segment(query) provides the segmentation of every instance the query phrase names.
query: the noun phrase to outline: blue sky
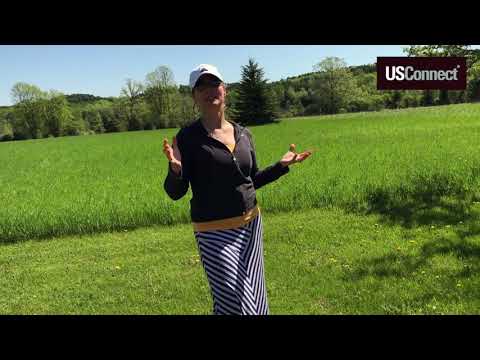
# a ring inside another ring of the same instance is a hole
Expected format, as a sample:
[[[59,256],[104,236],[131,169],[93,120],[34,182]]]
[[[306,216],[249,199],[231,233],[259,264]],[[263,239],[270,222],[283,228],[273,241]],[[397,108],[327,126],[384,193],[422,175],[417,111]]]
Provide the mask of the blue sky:
[[[241,67],[247,63],[249,57],[253,57],[264,69],[268,79],[274,81],[312,71],[313,66],[327,56],[341,57],[350,65],[366,64],[375,62],[377,56],[404,56],[401,45],[257,45],[190,45],[121,45],[81,45],[34,45],[30,46],[20,45],[0,45],[0,105],[11,105],[10,90],[15,83],[21,81],[37,85],[43,90],[55,89],[66,94],[77,93],[85,93],[100,96],[118,96],[126,78],[144,81],[146,74],[161,65],[166,65],[172,69],[177,84],[188,84],[189,71],[200,63],[209,63],[217,66],[227,82],[235,82],[240,79]]]

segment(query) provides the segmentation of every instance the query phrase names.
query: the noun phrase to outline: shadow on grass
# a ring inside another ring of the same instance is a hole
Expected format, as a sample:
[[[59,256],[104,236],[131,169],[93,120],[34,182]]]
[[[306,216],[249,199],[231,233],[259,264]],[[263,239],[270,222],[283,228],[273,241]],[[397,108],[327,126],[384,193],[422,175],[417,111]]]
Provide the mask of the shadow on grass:
[[[390,278],[403,279],[417,275],[419,271],[426,271],[426,285],[417,298],[411,300],[419,304],[424,304],[434,298],[454,298],[461,302],[467,299],[480,299],[480,290],[468,283],[457,288],[457,281],[471,279],[480,275],[480,243],[473,238],[480,234],[480,209],[475,204],[478,199],[478,193],[470,183],[455,184],[452,180],[445,177],[438,176],[428,179],[417,179],[408,190],[402,189],[392,192],[376,188],[368,193],[366,214],[380,214],[380,222],[389,225],[399,225],[406,229],[411,229],[419,226],[438,225],[452,225],[448,234],[433,237],[412,254],[395,250],[383,256],[363,259],[354,264],[351,272],[343,276],[346,281],[358,281],[372,276],[378,280]],[[452,265],[445,268],[431,269],[432,259],[439,256],[454,257],[460,260],[460,264]],[[432,271],[439,277],[433,278]]]
[[[369,208],[366,213],[371,214],[377,213],[381,215],[381,221],[387,224],[392,225],[398,224],[406,228],[410,228],[423,225],[452,225],[471,218],[473,199],[461,196],[456,197],[435,195],[430,193],[416,193],[410,194],[404,199],[399,199],[386,192],[380,190],[372,194],[369,194],[370,201]]]
[[[421,225],[449,225],[457,224],[461,221],[467,221],[473,217],[472,207],[480,196],[472,184],[441,174],[434,174],[427,177],[420,176],[412,180],[409,185],[392,191],[387,189],[377,187],[366,192],[366,214],[381,214],[381,221],[389,225],[398,224],[406,228],[410,228]],[[480,173],[480,169],[474,168],[471,174],[475,176]],[[348,208],[355,210],[356,206],[352,205]]]
[[[369,212],[376,212],[381,215],[381,221],[390,224],[399,224],[407,229],[417,226],[436,224],[447,225],[451,224],[451,233],[435,237],[425,243],[417,250],[410,254],[395,250],[382,256],[360,260],[352,266],[352,271],[344,276],[344,280],[351,281],[359,281],[367,277],[373,277],[377,280],[392,278],[399,280],[419,275],[420,271],[426,271],[425,288],[416,291],[419,295],[409,300],[413,304],[417,304],[419,309],[432,300],[465,302],[480,298],[480,289],[469,283],[457,287],[457,282],[464,280],[472,280],[480,275],[480,243],[473,238],[480,235],[480,211],[474,205],[474,197],[467,194],[462,194],[456,198],[450,196],[449,198],[417,192],[407,200],[397,201],[387,195],[380,197],[381,201],[372,206]],[[433,257],[456,257],[461,263],[436,269],[432,268]],[[433,278],[433,273],[439,278]]]
[[[397,252],[393,252],[383,256],[362,260],[352,265],[352,272],[345,274],[342,280],[355,282],[372,276],[377,281],[382,282],[388,279],[395,282],[404,281],[409,278],[420,276],[419,280],[424,284],[412,290],[401,288],[400,293],[387,301],[389,308],[385,309],[386,313],[403,314],[419,311],[425,313],[435,312],[431,305],[438,303],[454,308],[461,312],[463,307],[467,308],[469,312],[477,312],[474,305],[480,298],[480,288],[478,284],[478,277],[480,273],[480,245],[478,241],[474,241],[472,237],[480,234],[480,227],[477,219],[467,223],[463,229],[457,231],[450,237],[442,237],[430,240],[426,243],[414,254],[408,254]],[[432,267],[431,261],[437,256],[452,256],[460,260],[460,264],[452,265],[436,269]]]
[[[82,223],[78,223],[79,227],[73,228],[57,228],[53,227],[45,229],[37,233],[16,233],[2,234],[0,231],[0,246],[6,246],[26,241],[42,241],[54,239],[73,237],[84,237],[94,236],[102,234],[108,234],[134,231],[138,229],[150,227],[154,226],[173,227],[190,223],[189,215],[184,215],[178,219],[166,218],[162,215],[156,216],[154,213],[151,217],[137,223],[115,224],[102,224],[98,226],[86,226]]]
[[[349,276],[349,280],[359,280],[367,276],[373,276],[381,278],[390,277],[406,277],[418,272],[421,268],[428,267],[432,258],[438,255],[452,255],[469,264],[460,270],[448,275],[457,278],[466,278],[480,274],[480,246],[469,238],[480,234],[480,227],[476,224],[471,224],[467,224],[468,230],[457,231],[456,236],[436,238],[424,244],[416,254],[404,254],[397,252],[391,253],[380,257],[364,260],[357,264]]]

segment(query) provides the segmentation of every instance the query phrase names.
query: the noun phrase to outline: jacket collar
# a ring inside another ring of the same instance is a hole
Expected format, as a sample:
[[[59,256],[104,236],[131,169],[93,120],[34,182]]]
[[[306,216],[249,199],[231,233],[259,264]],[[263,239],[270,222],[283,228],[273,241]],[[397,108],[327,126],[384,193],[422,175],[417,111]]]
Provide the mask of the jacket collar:
[[[241,133],[243,132],[244,128],[243,126],[231,120],[226,120],[229,122],[234,126],[234,133],[235,141],[238,143],[240,139]],[[206,130],[201,122],[201,121],[200,117],[194,124],[197,130],[198,131],[206,136],[208,136],[207,130]]]

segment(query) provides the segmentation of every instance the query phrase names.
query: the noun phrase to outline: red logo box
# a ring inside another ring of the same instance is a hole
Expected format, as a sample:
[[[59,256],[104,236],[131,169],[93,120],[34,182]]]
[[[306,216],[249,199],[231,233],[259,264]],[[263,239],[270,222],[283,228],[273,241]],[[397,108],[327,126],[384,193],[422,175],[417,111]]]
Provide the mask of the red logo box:
[[[466,90],[467,69],[465,57],[377,57],[377,90]]]

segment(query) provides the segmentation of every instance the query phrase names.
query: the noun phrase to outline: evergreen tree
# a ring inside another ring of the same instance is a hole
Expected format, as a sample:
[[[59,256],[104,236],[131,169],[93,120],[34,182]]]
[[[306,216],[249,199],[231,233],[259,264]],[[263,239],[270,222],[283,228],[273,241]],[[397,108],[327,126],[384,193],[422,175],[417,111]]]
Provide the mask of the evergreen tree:
[[[242,67],[242,78],[238,88],[238,92],[234,112],[234,117],[237,122],[244,124],[261,124],[275,121],[277,115],[276,111],[275,100],[264,76],[264,71],[253,59],[249,59],[248,65]]]

